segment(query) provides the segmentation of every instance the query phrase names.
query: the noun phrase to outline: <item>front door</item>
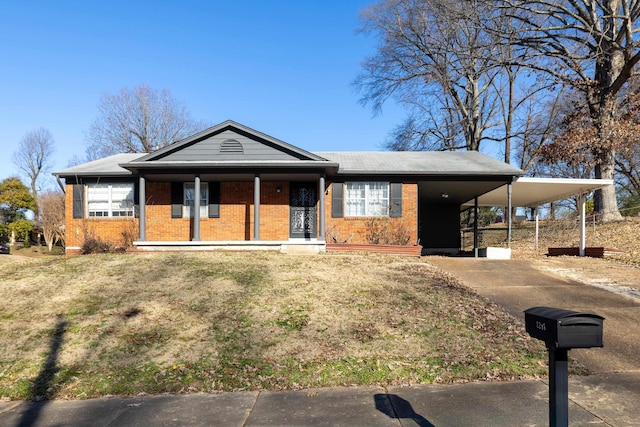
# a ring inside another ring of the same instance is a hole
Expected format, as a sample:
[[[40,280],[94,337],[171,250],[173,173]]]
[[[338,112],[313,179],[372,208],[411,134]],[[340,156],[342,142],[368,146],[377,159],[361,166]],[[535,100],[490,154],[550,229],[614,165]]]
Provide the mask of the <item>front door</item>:
[[[290,183],[290,238],[317,238],[317,212],[316,208],[317,202],[317,185],[314,183]]]

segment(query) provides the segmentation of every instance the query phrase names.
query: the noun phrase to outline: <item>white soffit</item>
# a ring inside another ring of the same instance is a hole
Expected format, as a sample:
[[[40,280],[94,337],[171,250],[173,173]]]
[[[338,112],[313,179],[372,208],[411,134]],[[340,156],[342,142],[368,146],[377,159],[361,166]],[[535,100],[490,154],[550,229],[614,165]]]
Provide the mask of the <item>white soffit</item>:
[[[542,178],[521,177],[516,181],[512,183],[512,207],[537,207],[552,202],[587,193],[609,185],[613,185],[613,180],[595,179]],[[478,202],[479,206],[506,206],[508,202],[507,185],[505,185],[478,197]],[[474,199],[463,204],[464,207],[474,207]]]

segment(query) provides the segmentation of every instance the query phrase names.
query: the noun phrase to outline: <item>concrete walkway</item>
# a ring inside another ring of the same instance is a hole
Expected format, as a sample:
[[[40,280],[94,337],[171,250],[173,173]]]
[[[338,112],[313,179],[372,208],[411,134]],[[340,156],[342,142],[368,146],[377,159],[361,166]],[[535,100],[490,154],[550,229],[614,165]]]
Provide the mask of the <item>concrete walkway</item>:
[[[490,300],[502,306],[511,314],[524,322],[523,310],[535,306],[548,306],[595,313],[605,317],[603,334],[604,348],[576,349],[569,352],[570,358],[583,364],[593,375],[569,379],[570,400],[613,425],[640,425],[640,300],[552,274],[533,261],[517,260],[495,260],[476,258],[455,258],[433,257],[425,260],[431,264],[459,278],[464,284]],[[636,285],[640,285],[640,272],[638,273]]]
[[[398,388],[358,387],[276,392],[245,392],[213,394],[142,396],[127,399],[109,398],[80,401],[18,402],[0,402],[0,426],[318,426],[548,426],[548,388],[544,381],[516,381],[497,383],[475,383],[459,385],[428,385]],[[433,257],[424,260],[458,277],[468,286],[504,307],[517,318],[523,319],[523,310],[536,305],[547,305],[596,313],[605,316],[604,348],[572,350],[569,355],[578,360],[594,373],[590,376],[569,378],[570,403],[569,416],[570,426],[636,426],[640,424],[640,301],[541,272],[530,261],[503,261],[482,259]]]
[[[72,426],[342,426],[485,426],[489,427],[512,426],[548,426],[547,386],[542,381],[516,381],[518,382],[474,383],[459,385],[433,385],[385,389],[373,387],[340,388],[277,392],[241,392],[210,395],[198,394],[179,396],[170,395],[148,396],[127,399],[108,398],[79,401],[60,401],[20,403],[0,403],[0,425],[45,427]],[[572,397],[568,413],[573,426],[630,426],[638,424],[632,414],[620,416],[619,408],[598,409],[594,412]],[[588,395],[593,386],[574,382],[573,389],[581,395]],[[606,396],[612,390],[602,390]],[[640,377],[629,380],[637,381]]]

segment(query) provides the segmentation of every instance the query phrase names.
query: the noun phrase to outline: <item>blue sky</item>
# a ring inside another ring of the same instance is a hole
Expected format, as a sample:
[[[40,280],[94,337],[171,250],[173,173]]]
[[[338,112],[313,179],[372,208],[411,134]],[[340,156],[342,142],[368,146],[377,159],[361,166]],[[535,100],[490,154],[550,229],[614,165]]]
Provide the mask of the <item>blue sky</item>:
[[[359,26],[358,12],[373,2],[365,0],[286,1],[282,0],[216,1],[51,1],[0,1],[0,179],[19,173],[11,158],[24,134],[39,127],[49,128],[56,142],[54,170],[65,168],[74,154],[84,157],[88,126],[97,116],[97,104],[102,94],[145,83],[155,89],[169,89],[176,98],[184,102],[194,118],[214,124],[231,119],[309,151],[379,150],[391,129],[402,121],[405,113],[391,103],[377,117],[358,103],[358,96],[351,84],[360,71],[360,63],[375,50],[375,39],[355,33]]]

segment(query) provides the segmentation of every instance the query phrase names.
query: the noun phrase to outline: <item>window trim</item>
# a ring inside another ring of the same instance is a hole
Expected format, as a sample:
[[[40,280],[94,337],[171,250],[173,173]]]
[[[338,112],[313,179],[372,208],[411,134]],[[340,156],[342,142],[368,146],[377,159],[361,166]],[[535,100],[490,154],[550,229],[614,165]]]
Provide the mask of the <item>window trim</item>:
[[[389,217],[390,217],[391,197],[391,183],[388,181],[349,181],[344,183],[345,186],[343,195],[344,211],[344,217],[355,218]],[[378,200],[386,200],[386,212],[375,214],[370,211],[371,200],[370,198],[371,184],[386,184],[386,198],[381,198]],[[350,200],[350,188],[353,184],[364,185],[365,194],[364,195],[364,199],[358,197],[358,200],[364,200],[364,206],[365,210],[364,214],[352,214],[349,209],[348,204]]]
[[[207,218],[209,217],[209,205],[210,201],[209,182],[200,182],[200,191],[202,196],[203,191],[205,195],[204,200],[201,196],[200,203],[200,219]],[[187,204],[187,186],[190,185],[194,187],[196,182],[193,181],[189,182],[184,182],[182,186],[182,219],[191,219],[195,217],[195,215],[191,215],[191,211],[187,212],[188,207],[190,210],[190,205]],[[194,189],[194,197],[195,195],[195,188]],[[194,201],[195,204],[195,198]]]
[[[86,183],[86,192],[84,206],[85,206],[86,218],[97,219],[103,219],[107,218],[112,219],[135,218],[135,184],[128,182],[97,182],[95,183]],[[107,202],[107,209],[98,210],[94,209],[93,212],[90,208],[91,200],[90,195],[91,189],[96,187],[94,186],[106,186],[108,189],[108,196],[106,200],[101,202]],[[113,205],[114,201],[113,196],[113,185],[120,186],[126,186],[130,187],[130,191],[131,199],[121,199],[118,201],[129,200],[131,203],[129,208],[125,209],[120,209],[114,210]],[[92,215],[92,213],[107,213],[107,215]],[[114,212],[126,213],[124,215],[114,215]]]

